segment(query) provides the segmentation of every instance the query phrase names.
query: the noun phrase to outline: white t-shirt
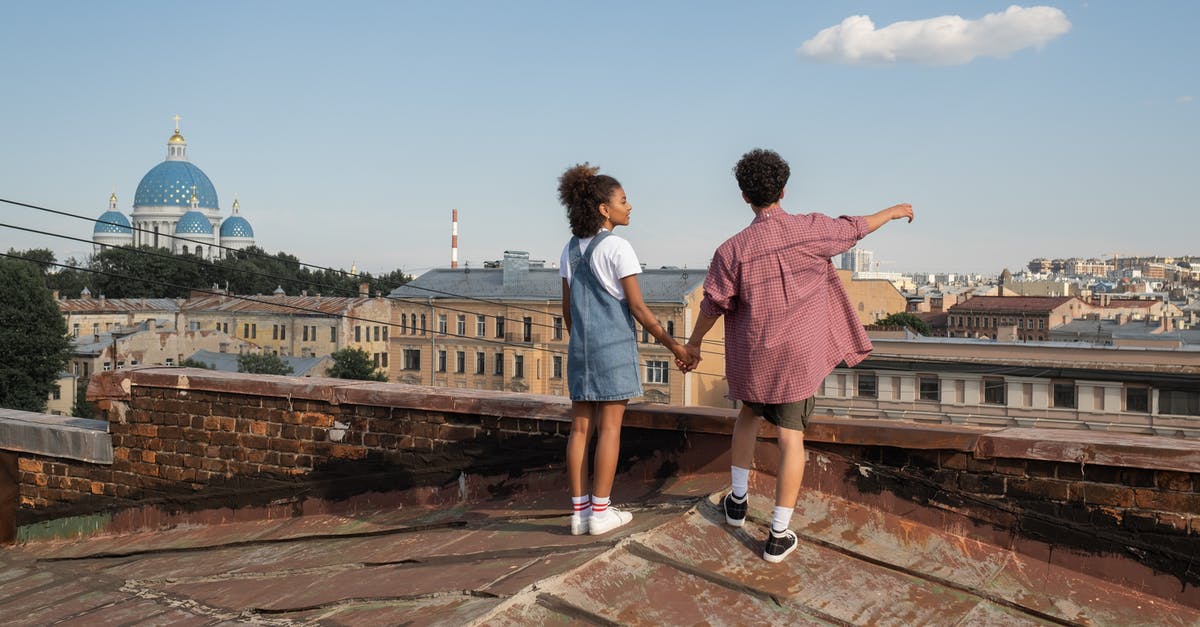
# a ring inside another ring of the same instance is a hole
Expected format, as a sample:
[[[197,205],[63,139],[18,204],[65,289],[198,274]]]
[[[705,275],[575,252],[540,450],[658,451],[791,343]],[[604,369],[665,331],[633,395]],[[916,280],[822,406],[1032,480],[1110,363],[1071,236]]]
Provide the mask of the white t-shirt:
[[[642,268],[634,250],[628,241],[614,234],[607,237],[598,244],[591,257],[591,266],[594,274],[609,293],[619,300],[625,300],[625,293],[620,281],[624,277],[642,273]],[[572,280],[570,262],[570,242],[569,240],[560,257],[560,276],[567,279],[569,285]],[[585,253],[593,237],[579,238],[580,252]]]

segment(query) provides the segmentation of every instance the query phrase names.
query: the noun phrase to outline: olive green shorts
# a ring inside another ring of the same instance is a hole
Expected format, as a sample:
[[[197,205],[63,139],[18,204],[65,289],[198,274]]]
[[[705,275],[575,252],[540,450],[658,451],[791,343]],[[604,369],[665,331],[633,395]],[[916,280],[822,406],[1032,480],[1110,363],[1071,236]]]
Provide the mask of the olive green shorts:
[[[743,401],[743,405],[750,409],[755,415],[763,416],[767,421],[781,428],[802,431],[806,429],[810,418],[814,410],[815,403],[814,396],[802,401],[778,404]]]

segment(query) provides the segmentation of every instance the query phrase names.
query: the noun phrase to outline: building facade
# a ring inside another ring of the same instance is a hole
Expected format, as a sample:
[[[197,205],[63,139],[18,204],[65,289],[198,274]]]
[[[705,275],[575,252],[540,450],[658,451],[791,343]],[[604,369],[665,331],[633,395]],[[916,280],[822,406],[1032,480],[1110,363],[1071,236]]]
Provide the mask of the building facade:
[[[996,296],[975,296],[948,308],[947,333],[948,337],[999,339],[1021,341],[1041,341],[1049,339],[1049,330],[1091,312],[1093,307],[1075,297]]]
[[[558,269],[530,261],[526,252],[508,250],[500,267],[435,269],[394,290],[390,296],[394,301],[391,381],[463,388],[501,390],[567,396],[566,372],[568,336],[561,310],[561,280]],[[719,323],[706,339],[700,371],[685,377],[675,368],[673,355],[639,325],[636,330],[644,401],[686,405],[732,406],[725,396],[723,326]],[[638,276],[645,302],[668,333],[685,342],[698,312],[705,272],[667,268],[645,271]]]

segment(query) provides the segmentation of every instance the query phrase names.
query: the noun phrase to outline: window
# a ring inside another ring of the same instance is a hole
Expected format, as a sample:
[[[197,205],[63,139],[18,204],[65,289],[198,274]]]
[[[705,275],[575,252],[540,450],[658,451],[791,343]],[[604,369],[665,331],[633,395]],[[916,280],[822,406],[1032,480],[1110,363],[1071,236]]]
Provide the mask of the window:
[[[119,369],[123,369],[125,366],[125,361],[123,360],[118,360],[117,363],[116,368]]]
[[[1059,381],[1052,384],[1053,403],[1052,406],[1058,408],[1074,408],[1077,406],[1076,399],[1076,389],[1074,381]]]
[[[476,315],[476,337],[484,337],[486,333],[486,316],[482,315]]]
[[[1149,388],[1145,386],[1126,386],[1124,390],[1124,404],[1126,412],[1149,413]]]
[[[524,378],[524,360],[523,355],[514,355],[514,378]]]
[[[279,337],[279,326],[277,325],[272,325],[272,339],[275,340],[281,339]]]
[[[373,363],[376,368],[380,366],[380,353],[373,353],[372,355],[373,359]]]
[[[675,337],[675,332],[674,334],[675,329],[674,320],[668,320],[666,324],[666,329],[667,335],[671,337]]]
[[[1000,378],[983,378],[983,384],[984,404],[1007,405],[1006,390],[1006,385],[1004,379]]]
[[[214,328],[216,329],[214,330],[220,331],[221,329],[221,324],[220,322],[216,322]]]
[[[194,331],[198,331],[199,329],[199,325],[200,325],[199,321],[190,321],[188,326],[190,330]]]
[[[251,337],[252,339],[256,339],[257,335],[257,327],[256,323],[251,323],[250,328],[251,326]]]
[[[495,354],[494,365],[494,375],[498,376],[502,376],[504,372],[504,356],[502,352],[498,352]]]
[[[174,364],[174,359],[169,357],[165,359],[165,365],[168,366],[173,366]]]
[[[505,318],[502,316],[495,316],[495,337],[499,338],[503,338],[505,335]]]
[[[388,335],[389,327],[387,326],[382,326],[382,341],[387,342],[388,340]]]
[[[111,362],[104,362],[102,366],[102,370],[107,372],[111,370]]]
[[[280,334],[280,340],[286,340],[287,338],[287,329],[286,325],[280,325],[280,331],[279,336]]]
[[[1159,414],[1187,415],[1200,415],[1200,392],[1195,391],[1175,390],[1164,389],[1159,391]]]
[[[446,314],[438,314],[437,321],[438,326],[436,331],[440,334],[445,335],[447,332],[447,318]]]
[[[463,314],[458,314],[456,321],[456,334],[461,337],[466,336],[466,316]]]
[[[460,374],[465,373],[465,365],[466,355],[464,351],[456,351],[456,368],[455,372]]]
[[[642,326],[641,333],[641,343],[649,343],[649,336],[648,329],[644,326]]]
[[[99,323],[93,323],[92,327],[92,331],[93,335],[96,335],[100,333],[100,327]]]
[[[330,326],[330,342],[336,343],[337,339],[337,326]]]
[[[919,375],[918,379],[919,389],[919,399],[923,401],[940,401],[940,379],[935,375]]]
[[[664,384],[668,383],[668,362],[664,361],[646,361],[646,383]]]
[[[250,327],[249,323],[244,323],[243,330],[243,338],[249,338],[250,334]]]
[[[421,313],[420,318],[420,334],[425,335],[428,331],[426,315]]]
[[[563,330],[564,326],[562,317],[553,317],[553,339],[557,341],[563,339]]]
[[[61,400],[61,386],[55,385],[51,391],[50,400]]]
[[[523,342],[532,342],[532,318],[526,315],[523,319]]]
[[[400,324],[401,331],[402,336],[407,333],[408,322],[408,318],[406,313],[402,313],[401,320],[401,326]]]
[[[871,372],[859,372],[857,375],[857,396],[864,398],[878,398],[877,385],[877,378],[875,373]]]
[[[305,325],[302,329],[302,341],[306,342],[309,341],[309,326]]]
[[[387,368],[389,364],[388,365],[389,359],[389,353],[383,352],[381,355],[381,364],[383,368]]]
[[[131,360],[130,364],[131,366],[135,366],[139,365],[140,362],[137,360]]]
[[[476,359],[475,374],[481,375],[485,373],[486,363],[485,353],[481,352],[476,352]]]
[[[361,342],[361,326],[356,324],[355,329],[355,342]]]
[[[447,364],[447,351],[442,350],[438,352],[437,372],[446,372]]]
[[[421,370],[421,354],[419,349],[405,349],[403,352],[403,370]]]
[[[378,326],[374,326],[373,333],[373,339],[376,343],[380,341],[381,333],[381,327],[377,325]]]
[[[73,326],[72,335],[75,337],[79,337],[80,333],[80,324],[78,323],[74,323]]]
[[[553,372],[552,377],[560,380],[563,376],[563,357],[560,355],[554,355],[552,364]]]

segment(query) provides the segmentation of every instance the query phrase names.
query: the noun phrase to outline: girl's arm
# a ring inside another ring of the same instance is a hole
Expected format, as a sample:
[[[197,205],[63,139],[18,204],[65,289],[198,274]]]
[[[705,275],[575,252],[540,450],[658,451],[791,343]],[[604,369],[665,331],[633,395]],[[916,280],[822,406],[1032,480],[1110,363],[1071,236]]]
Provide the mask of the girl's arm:
[[[566,278],[562,278],[562,295],[561,302],[562,314],[567,332],[570,333],[572,325],[570,299],[570,289],[568,280]]]
[[[680,362],[691,363],[687,352],[682,345],[669,335],[644,303],[638,280],[636,275],[629,275],[620,280],[625,293],[627,303],[634,318],[665,347],[669,349]]]

